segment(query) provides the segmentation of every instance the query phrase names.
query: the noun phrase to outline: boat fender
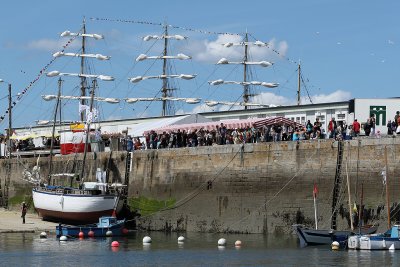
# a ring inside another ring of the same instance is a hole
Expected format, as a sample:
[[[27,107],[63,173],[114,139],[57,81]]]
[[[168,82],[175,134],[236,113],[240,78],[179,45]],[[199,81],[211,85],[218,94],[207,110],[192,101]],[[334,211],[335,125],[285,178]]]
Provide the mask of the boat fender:
[[[113,234],[114,233],[110,230],[109,229],[106,233],[107,238],[108,237],[111,237]]]
[[[66,241],[69,239],[65,236],[61,236],[59,240],[62,241]]]
[[[84,238],[84,234],[81,230],[78,235],[78,236],[80,239]]]
[[[89,238],[90,237],[94,237],[95,235],[94,231],[90,230],[88,233]]]

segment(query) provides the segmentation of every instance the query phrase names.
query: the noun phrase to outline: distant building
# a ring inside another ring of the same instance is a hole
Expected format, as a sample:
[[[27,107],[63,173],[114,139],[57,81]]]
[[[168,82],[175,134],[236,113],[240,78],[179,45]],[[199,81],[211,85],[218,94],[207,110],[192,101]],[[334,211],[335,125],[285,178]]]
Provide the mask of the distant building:
[[[174,124],[191,123],[209,121],[217,121],[235,119],[261,118],[281,116],[305,125],[309,119],[313,123],[318,117],[322,124],[322,128],[327,132],[327,125],[331,118],[335,118],[336,121],[343,121],[350,125],[356,118],[362,124],[366,122],[370,114],[375,114],[376,120],[376,130],[386,135],[387,129],[387,122],[394,119],[396,111],[400,110],[400,98],[374,99],[357,99],[347,101],[324,103],[302,105],[282,106],[242,110],[220,111],[208,112],[189,115],[180,115],[165,117],[155,117],[104,121],[91,125],[95,128],[101,127],[102,133],[112,133],[116,134],[121,133],[133,136],[141,136],[144,131],[151,129]],[[50,123],[46,125],[33,126],[28,129],[22,128],[16,128],[15,130],[18,135],[35,134],[48,136],[51,131]],[[66,129],[70,126],[66,125],[61,128]]]

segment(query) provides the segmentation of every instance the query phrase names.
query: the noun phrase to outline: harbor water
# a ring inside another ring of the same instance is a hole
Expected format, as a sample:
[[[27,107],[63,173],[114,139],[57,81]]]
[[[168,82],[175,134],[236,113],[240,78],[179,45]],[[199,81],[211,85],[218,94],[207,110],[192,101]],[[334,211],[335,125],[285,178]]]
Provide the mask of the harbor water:
[[[152,239],[152,243],[144,245],[142,241],[146,233],[134,233],[126,237],[93,238],[77,239],[70,238],[66,241],[59,241],[54,234],[49,234],[47,239],[40,239],[39,233],[14,233],[0,234],[0,266],[97,266],[234,266],[400,266],[400,252],[380,251],[354,251],[348,250],[332,251],[330,246],[319,246],[300,248],[296,237],[284,235],[280,236],[255,234],[243,235],[204,234],[190,233],[185,234],[185,242],[178,244],[177,240],[179,235],[175,233],[169,234],[153,232],[148,234]],[[218,241],[222,236],[227,242],[225,247],[218,247]],[[120,246],[116,248],[110,246],[113,241],[118,241]],[[235,240],[242,241],[242,247],[235,247]]]

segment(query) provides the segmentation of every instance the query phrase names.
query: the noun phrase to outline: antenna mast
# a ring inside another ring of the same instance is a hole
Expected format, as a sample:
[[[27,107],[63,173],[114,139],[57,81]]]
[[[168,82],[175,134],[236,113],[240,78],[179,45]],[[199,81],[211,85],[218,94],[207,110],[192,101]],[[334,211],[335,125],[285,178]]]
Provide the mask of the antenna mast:
[[[298,83],[297,98],[297,105],[300,105],[300,98],[301,82],[301,66],[299,62],[298,67]]]

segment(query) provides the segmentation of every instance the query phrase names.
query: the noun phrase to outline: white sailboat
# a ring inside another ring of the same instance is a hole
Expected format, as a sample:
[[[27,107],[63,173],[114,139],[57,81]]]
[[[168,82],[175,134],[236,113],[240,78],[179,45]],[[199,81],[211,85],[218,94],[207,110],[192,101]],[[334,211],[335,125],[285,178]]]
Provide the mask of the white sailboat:
[[[158,79],[162,80],[161,97],[133,98],[126,98],[125,101],[131,104],[142,101],[150,102],[155,101],[162,101],[162,116],[173,115],[172,109],[170,105],[172,102],[179,101],[189,104],[196,104],[200,102],[201,98],[194,98],[174,97],[173,92],[176,88],[171,88],[169,80],[173,79],[190,80],[195,78],[198,74],[176,74],[170,73],[169,60],[188,60],[192,57],[179,52],[177,55],[168,55],[168,45],[170,40],[182,41],[188,38],[188,37],[180,35],[172,35],[168,34],[168,29],[169,25],[164,25],[164,33],[161,35],[148,35],[142,38],[145,41],[164,40],[164,47],[162,55],[154,56],[149,56],[145,54],[141,54],[136,58],[136,62],[139,62],[147,60],[162,60],[163,64],[162,73],[161,75],[144,76],[139,76],[128,78],[131,83],[138,83],[145,80],[154,79]]]
[[[239,85],[243,87],[243,102],[233,102],[210,100],[204,101],[206,105],[212,107],[218,105],[238,106],[242,106],[246,109],[249,107],[269,107],[272,105],[260,103],[254,103],[250,102],[250,98],[256,95],[250,92],[250,88],[253,86],[260,86],[268,88],[274,88],[279,86],[279,83],[272,82],[252,81],[249,80],[249,66],[271,67],[274,63],[266,60],[258,61],[251,61],[249,54],[249,46],[262,47],[267,47],[269,44],[261,41],[249,42],[248,38],[248,34],[246,32],[245,37],[243,42],[236,43],[230,42],[222,44],[224,47],[228,48],[238,46],[244,47],[244,56],[242,61],[230,61],[226,58],[222,58],[215,64],[220,65],[227,65],[231,64],[238,65],[243,65],[243,81],[227,81],[220,79],[209,81],[209,84],[214,86],[226,84],[232,85]]]
[[[90,125],[94,122],[97,115],[93,105],[94,101],[102,101],[112,103],[117,103],[118,99],[95,97],[95,92],[97,85],[97,80],[106,81],[111,81],[115,79],[112,76],[87,74],[83,73],[84,69],[82,60],[81,69],[81,73],[64,73],[57,71],[52,71],[47,73],[47,77],[64,76],[81,77],[82,96],[61,96],[61,87],[62,81],[60,77],[57,95],[47,95],[42,97],[46,100],[57,100],[56,111],[55,109],[52,135],[54,138],[57,110],[61,99],[73,99],[80,100],[86,112],[85,129],[81,137],[81,147],[83,147],[83,158],[82,167],[79,174],[75,173],[68,173],[54,174],[52,171],[53,147],[53,141],[51,145],[49,161],[49,175],[44,180],[37,176],[30,177],[34,185],[32,190],[33,202],[36,210],[43,219],[66,223],[81,224],[97,222],[99,217],[104,216],[110,216],[116,213],[123,202],[119,200],[124,196],[124,186],[121,184],[112,184],[108,183],[105,171],[99,170],[96,174],[96,182],[87,181],[87,175],[84,170],[86,157],[89,147],[89,137]],[[60,36],[76,36],[82,38],[82,54],[56,52],[53,57],[68,56],[84,58],[94,58],[100,60],[108,60],[110,57],[99,54],[85,54],[84,43],[85,45],[85,38],[92,38],[96,40],[104,38],[101,34],[87,34],[85,28],[85,23],[83,29],[80,33],[63,32]],[[85,88],[86,79],[92,79],[91,96],[85,96]],[[90,98],[90,107],[84,104]]]

